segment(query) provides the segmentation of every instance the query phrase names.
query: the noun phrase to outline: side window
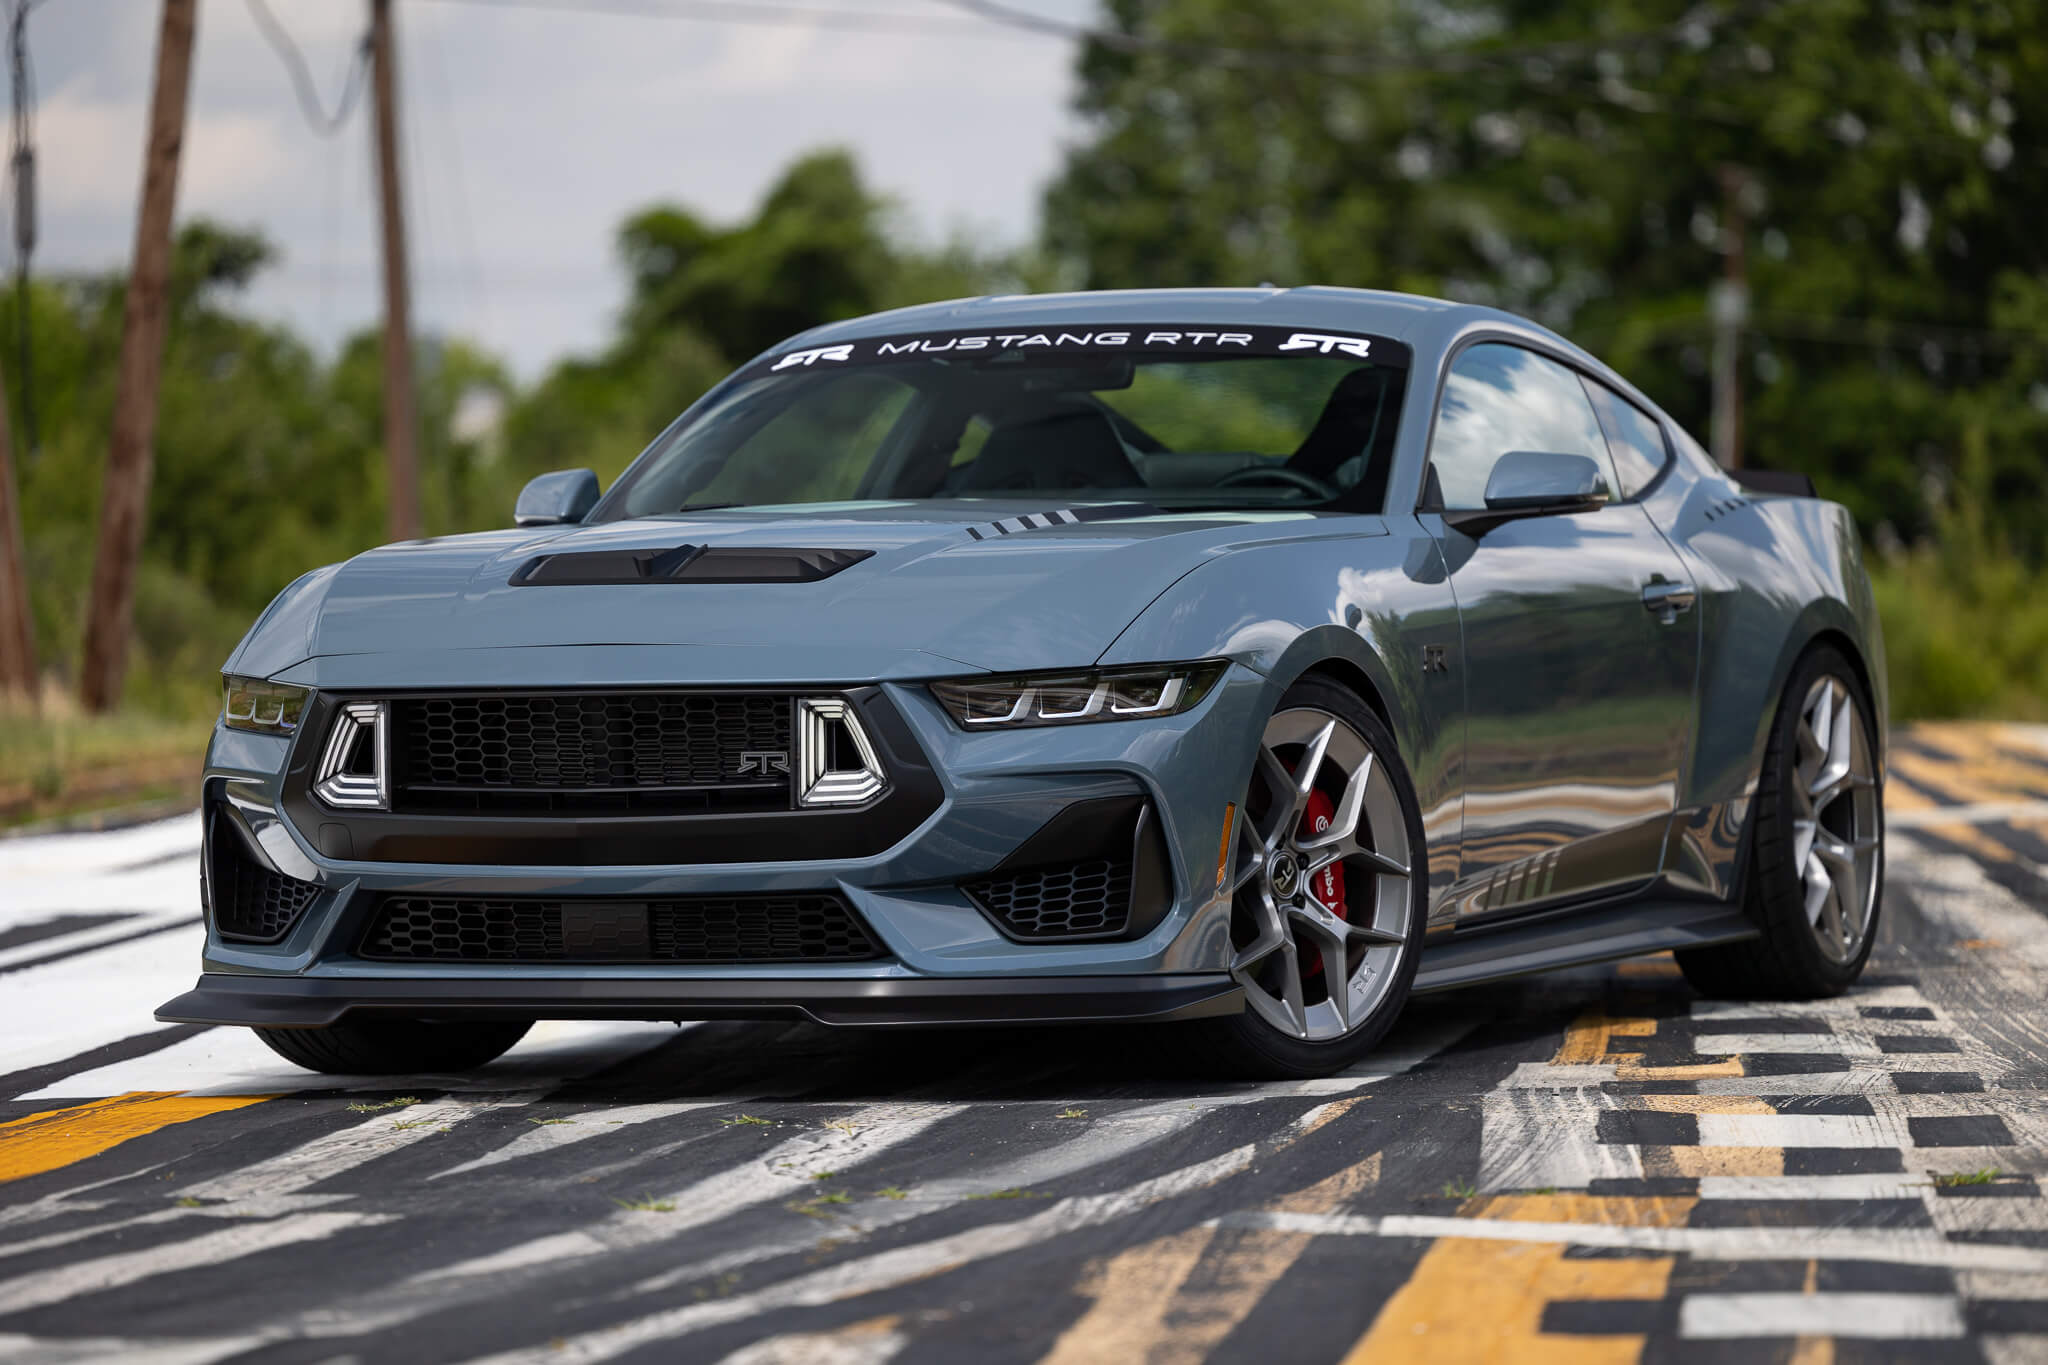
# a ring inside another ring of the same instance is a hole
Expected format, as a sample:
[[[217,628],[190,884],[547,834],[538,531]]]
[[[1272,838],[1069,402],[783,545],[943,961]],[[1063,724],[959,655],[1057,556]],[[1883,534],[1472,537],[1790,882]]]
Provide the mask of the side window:
[[[1641,494],[1669,462],[1671,454],[1661,428],[1655,419],[1598,381],[1587,378],[1585,385],[1594,402],[1619,479],[1621,498],[1632,499]]]
[[[1613,475],[1606,440],[1576,372],[1516,345],[1483,342],[1461,351],[1447,377],[1429,457],[1446,510],[1483,509],[1485,487],[1495,461],[1508,451],[1525,450],[1587,455],[1598,463],[1612,490]]]

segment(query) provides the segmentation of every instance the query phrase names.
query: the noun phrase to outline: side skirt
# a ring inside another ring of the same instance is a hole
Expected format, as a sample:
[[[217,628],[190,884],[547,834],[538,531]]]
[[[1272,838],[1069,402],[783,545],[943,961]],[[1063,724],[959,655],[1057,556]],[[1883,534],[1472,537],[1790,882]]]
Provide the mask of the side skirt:
[[[1720,903],[1645,900],[1606,909],[1549,917],[1538,922],[1454,935],[1440,946],[1427,946],[1412,989],[1417,994],[1674,949],[1710,946],[1756,937],[1756,927],[1737,907]]]

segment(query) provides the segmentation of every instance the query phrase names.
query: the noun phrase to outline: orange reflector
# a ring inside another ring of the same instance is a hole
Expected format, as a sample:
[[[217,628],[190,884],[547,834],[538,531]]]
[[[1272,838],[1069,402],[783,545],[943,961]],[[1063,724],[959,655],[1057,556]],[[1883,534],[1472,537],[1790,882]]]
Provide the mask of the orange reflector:
[[[1236,803],[1228,803],[1226,807],[1217,865],[1217,887],[1221,890],[1227,878],[1236,810]]]

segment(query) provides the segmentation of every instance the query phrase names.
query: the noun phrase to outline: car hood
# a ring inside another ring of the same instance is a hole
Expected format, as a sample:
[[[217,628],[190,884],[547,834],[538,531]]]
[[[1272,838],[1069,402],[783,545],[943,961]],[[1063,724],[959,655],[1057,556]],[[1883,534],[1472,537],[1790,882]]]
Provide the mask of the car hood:
[[[269,676],[307,659],[356,659],[316,671],[322,682],[407,672],[368,663],[364,655],[439,656],[427,673],[451,678],[450,652],[598,647],[663,647],[672,670],[675,647],[700,647],[705,668],[686,670],[707,679],[757,667],[787,679],[931,676],[964,668],[995,671],[1085,665],[1096,660],[1149,602],[1206,559],[1252,543],[1384,530],[1367,518],[1285,513],[1168,514],[1041,501],[960,500],[732,509],[574,527],[502,531],[389,545],[303,579],[272,607],[230,663],[239,672]],[[638,552],[663,552],[683,546],[733,550],[780,548],[865,552],[856,562],[811,582],[514,582],[540,556],[603,555],[573,562],[615,568]]]

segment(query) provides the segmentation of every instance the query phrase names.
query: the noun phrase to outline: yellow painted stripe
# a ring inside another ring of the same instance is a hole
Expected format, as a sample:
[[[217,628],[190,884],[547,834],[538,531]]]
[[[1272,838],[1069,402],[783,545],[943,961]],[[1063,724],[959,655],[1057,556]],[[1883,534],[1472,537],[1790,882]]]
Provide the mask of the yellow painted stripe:
[[[1785,1175],[1783,1149],[1767,1147],[1679,1146],[1644,1146],[1639,1149],[1645,1175],[1652,1177],[1760,1176],[1776,1177]]]
[[[1276,1283],[1315,1239],[1309,1234],[1260,1229],[1223,1231],[1199,1226],[1134,1247],[1090,1267],[1077,1288],[1096,1302],[1066,1330],[1044,1359],[1044,1365],[1118,1365],[1139,1360],[1150,1365],[1199,1365]],[[1377,1152],[1317,1183],[1263,1205],[1269,1211],[1327,1213],[1340,1211],[1380,1179],[1381,1157]]]
[[[1593,1064],[1607,1061],[1611,1040],[1616,1037],[1644,1037],[1654,1035],[1656,1019],[1644,1017],[1610,1017],[1602,1008],[1595,1008],[1582,1015],[1569,1026],[1564,1041],[1551,1063],[1556,1065]]]
[[[1559,1365],[1634,1365],[1646,1344],[1645,1336],[1544,1334],[1540,1328],[1544,1306],[1551,1301],[1581,1299],[1663,1299],[1674,1258],[1569,1259],[1562,1245],[1500,1242],[1446,1237],[1435,1242],[1345,1359],[1345,1365],[1384,1365],[1388,1362],[1427,1362],[1431,1365],[1489,1365],[1492,1361],[1555,1362]],[[1585,1222],[1650,1226],[1683,1226],[1696,1200],[1691,1197],[1628,1198],[1567,1194],[1495,1197],[1472,1201],[1462,1212],[1494,1219]]]
[[[36,1114],[0,1125],[0,1183],[52,1171],[168,1126],[213,1114],[261,1103],[273,1096],[235,1096],[197,1097],[174,1092],[133,1092],[92,1103]]]

